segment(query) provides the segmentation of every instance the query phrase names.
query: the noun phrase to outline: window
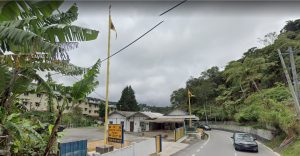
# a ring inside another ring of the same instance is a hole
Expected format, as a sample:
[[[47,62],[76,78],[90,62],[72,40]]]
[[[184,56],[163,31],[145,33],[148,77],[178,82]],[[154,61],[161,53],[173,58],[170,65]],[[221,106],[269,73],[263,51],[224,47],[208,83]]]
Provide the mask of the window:
[[[36,94],[37,97],[41,97],[43,95],[41,94]]]
[[[37,101],[35,104],[36,107],[39,107],[40,105],[39,101],[38,103]]]
[[[28,102],[23,102],[23,105],[27,106]]]
[[[89,110],[89,113],[91,113],[91,110]]]
[[[94,110],[94,113],[98,113],[98,111],[96,110]]]
[[[24,92],[24,96],[26,96],[30,95],[26,92],[25,94]]]
[[[57,106],[57,109],[59,109],[59,106]]]
[[[91,107],[91,104],[89,104],[89,107]]]
[[[109,124],[113,124],[113,121],[109,121]]]
[[[89,108],[85,108],[85,111],[89,110],[87,109]]]

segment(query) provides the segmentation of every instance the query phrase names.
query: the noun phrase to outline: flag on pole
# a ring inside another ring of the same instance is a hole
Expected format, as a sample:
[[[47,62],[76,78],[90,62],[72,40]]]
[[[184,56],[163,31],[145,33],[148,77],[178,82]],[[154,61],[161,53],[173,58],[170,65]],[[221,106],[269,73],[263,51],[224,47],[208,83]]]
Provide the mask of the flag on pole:
[[[188,95],[189,97],[193,97],[194,96],[188,88]]]
[[[116,35],[116,39],[117,37],[117,32],[111,18],[111,15],[109,15],[110,29],[111,30],[115,31]],[[111,4],[109,7],[109,11],[111,8]]]

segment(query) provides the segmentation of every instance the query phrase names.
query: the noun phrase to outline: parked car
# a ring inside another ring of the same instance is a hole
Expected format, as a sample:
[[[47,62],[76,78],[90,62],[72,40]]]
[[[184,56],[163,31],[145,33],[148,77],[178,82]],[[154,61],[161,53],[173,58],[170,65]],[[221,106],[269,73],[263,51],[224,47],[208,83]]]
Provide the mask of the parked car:
[[[64,125],[59,125],[58,130],[58,132],[63,132],[63,130],[67,127]]]
[[[258,145],[256,141],[255,142],[256,138],[254,138],[251,134],[247,133],[234,133],[232,138],[233,139],[233,143],[235,150],[240,151],[249,151],[258,152]]]
[[[207,131],[210,131],[211,129],[208,125],[202,124],[201,124],[197,127],[200,128],[201,128]]]
[[[48,131],[49,127],[49,124],[45,124],[44,127],[40,128],[39,128],[35,131],[40,134],[46,131]],[[58,128],[58,132],[63,132],[63,130],[67,127],[64,125],[59,125]]]

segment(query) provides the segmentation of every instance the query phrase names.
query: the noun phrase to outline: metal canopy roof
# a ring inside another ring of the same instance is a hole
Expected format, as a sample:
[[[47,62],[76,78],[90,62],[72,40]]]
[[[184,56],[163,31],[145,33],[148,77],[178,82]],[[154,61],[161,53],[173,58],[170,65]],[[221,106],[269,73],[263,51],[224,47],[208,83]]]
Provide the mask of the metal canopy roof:
[[[184,122],[184,119],[182,118],[156,118],[158,119],[150,120],[143,120],[147,122],[158,123],[173,123]]]

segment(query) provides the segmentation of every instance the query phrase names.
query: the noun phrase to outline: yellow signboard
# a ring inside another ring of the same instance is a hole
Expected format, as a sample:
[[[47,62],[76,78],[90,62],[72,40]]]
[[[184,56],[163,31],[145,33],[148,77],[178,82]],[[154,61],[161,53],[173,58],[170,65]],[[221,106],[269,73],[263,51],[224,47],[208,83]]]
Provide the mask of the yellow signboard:
[[[108,141],[112,142],[123,143],[124,139],[123,134],[124,136],[123,127],[121,124],[109,124],[108,127]]]

